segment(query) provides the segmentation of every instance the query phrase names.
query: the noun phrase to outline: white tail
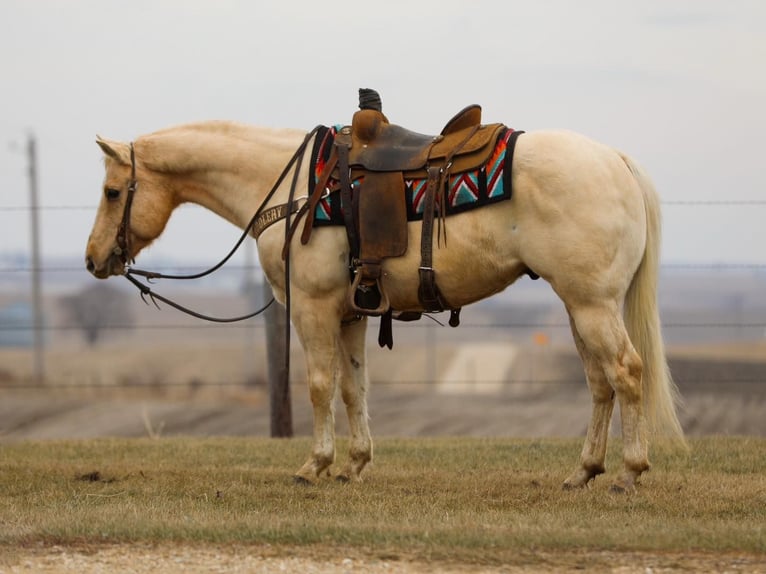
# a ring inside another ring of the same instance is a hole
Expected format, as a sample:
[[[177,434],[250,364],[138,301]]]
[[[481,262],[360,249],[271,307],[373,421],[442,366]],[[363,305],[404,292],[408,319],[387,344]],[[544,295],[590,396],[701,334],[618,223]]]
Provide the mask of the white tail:
[[[638,164],[626,155],[620,154],[636,179],[643,193],[647,223],[647,234],[644,256],[627,292],[624,309],[624,319],[628,333],[643,362],[642,382],[645,414],[650,428],[653,432],[677,438],[684,442],[683,431],[678,419],[676,408],[680,403],[680,396],[669,371],[664,349],[657,298],[661,236],[661,219],[659,199],[653,184]]]

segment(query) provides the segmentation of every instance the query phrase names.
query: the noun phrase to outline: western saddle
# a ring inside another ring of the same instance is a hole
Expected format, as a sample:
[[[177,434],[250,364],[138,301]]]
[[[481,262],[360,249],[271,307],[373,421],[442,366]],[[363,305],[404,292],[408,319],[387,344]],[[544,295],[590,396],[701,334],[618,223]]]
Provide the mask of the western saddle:
[[[351,283],[348,302],[354,314],[360,315],[383,316],[379,341],[381,345],[392,346],[391,328],[392,308],[381,280],[382,264],[385,259],[404,255],[408,245],[405,180],[423,179],[427,181],[424,199],[418,297],[425,312],[451,311],[450,323],[453,327],[459,324],[459,308],[452,307],[440,293],[432,265],[434,219],[438,217],[441,230],[446,212],[446,191],[450,174],[477,169],[489,161],[503,124],[481,125],[481,106],[468,106],[455,115],[437,136],[424,135],[390,123],[383,113],[380,97],[374,90],[359,89],[360,109],[354,114],[351,125],[341,128],[336,136],[332,153],[309,199],[301,240],[304,245],[310,238],[316,207],[331,179],[339,183],[343,216],[350,247]],[[416,320],[421,313],[404,312],[393,317],[402,320]]]

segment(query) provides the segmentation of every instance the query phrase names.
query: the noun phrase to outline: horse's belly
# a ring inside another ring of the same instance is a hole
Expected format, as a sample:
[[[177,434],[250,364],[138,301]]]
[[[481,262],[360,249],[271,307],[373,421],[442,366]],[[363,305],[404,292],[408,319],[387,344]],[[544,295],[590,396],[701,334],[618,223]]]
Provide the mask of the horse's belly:
[[[490,296],[503,290],[527,270],[518,257],[511,237],[507,237],[500,226],[495,226],[495,233],[487,234],[485,225],[474,225],[474,215],[483,214],[485,224],[493,206],[471,213],[466,213],[447,219],[447,243],[437,241],[435,231],[433,243],[433,267],[438,288],[446,301],[453,307],[460,307]],[[403,257],[386,260],[383,269],[383,280],[392,308],[399,310],[412,310],[421,308],[418,300],[419,270],[421,263],[420,224],[410,224],[409,229],[410,239],[407,253]]]

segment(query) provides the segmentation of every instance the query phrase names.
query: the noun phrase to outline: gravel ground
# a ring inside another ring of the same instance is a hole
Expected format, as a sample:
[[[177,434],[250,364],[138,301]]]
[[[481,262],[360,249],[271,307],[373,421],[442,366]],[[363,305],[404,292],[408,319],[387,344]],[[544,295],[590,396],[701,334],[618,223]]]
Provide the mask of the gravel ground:
[[[0,561],[0,574],[40,573],[45,574],[84,573],[120,573],[143,574],[160,572],[164,574],[198,573],[273,573],[292,572],[324,574],[337,573],[406,574],[426,572],[442,572],[447,574],[486,573],[524,574],[541,572],[594,572],[655,574],[674,572],[699,572],[766,573],[766,556],[626,553],[580,553],[576,552],[522,556],[517,563],[491,566],[428,561],[398,556],[376,558],[366,557],[356,549],[339,549],[331,558],[327,550],[318,553],[310,548],[240,547],[203,547],[183,545],[144,546],[133,544],[82,548],[54,547],[18,550]]]

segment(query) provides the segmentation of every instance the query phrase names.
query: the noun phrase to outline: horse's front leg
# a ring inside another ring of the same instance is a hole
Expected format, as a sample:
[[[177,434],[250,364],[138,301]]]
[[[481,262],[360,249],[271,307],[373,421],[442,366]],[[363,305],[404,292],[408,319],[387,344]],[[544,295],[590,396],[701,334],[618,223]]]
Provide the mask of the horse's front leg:
[[[337,376],[341,366],[339,362],[342,355],[340,343],[340,319],[333,313],[321,312],[328,307],[326,302],[312,300],[301,303],[294,299],[292,318],[305,353],[310,397],[313,408],[313,433],[314,441],[311,454],[308,459],[295,475],[295,482],[313,484],[322,472],[328,469],[335,459],[335,435],[334,404]]]
[[[362,470],[372,459],[372,442],[369,428],[367,402],[368,380],[366,354],[366,335],[367,319],[363,318],[341,327],[342,356],[341,373],[341,390],[348,417],[351,440],[349,451],[349,458],[340,474],[336,478],[342,481],[350,481],[359,480]]]

